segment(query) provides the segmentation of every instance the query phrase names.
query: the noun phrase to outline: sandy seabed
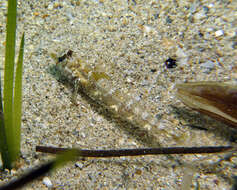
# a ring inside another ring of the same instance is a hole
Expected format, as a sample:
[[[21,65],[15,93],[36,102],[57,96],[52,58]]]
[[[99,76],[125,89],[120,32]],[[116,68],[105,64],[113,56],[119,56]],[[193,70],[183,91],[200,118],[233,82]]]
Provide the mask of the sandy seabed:
[[[50,71],[55,62],[50,55],[55,52],[59,57],[70,49],[92,67],[99,64],[105,66],[105,71],[111,78],[114,87],[122,93],[133,97],[150,116],[156,119],[157,129],[166,129],[171,136],[156,140],[166,146],[206,146],[231,145],[236,137],[235,131],[231,130],[225,125],[210,118],[193,111],[183,105],[175,96],[175,84],[190,81],[226,81],[236,83],[237,79],[237,13],[237,1],[181,1],[130,0],[126,1],[122,0],[41,1],[18,0],[18,18],[17,39],[25,32],[25,49],[23,83],[22,151],[22,165],[19,169],[9,172],[5,171],[0,174],[0,181],[5,182],[16,176],[20,176],[24,171],[50,159],[49,155],[35,152],[35,146],[39,145],[65,147],[77,147],[91,149],[129,148],[142,147],[150,147],[148,141],[127,129],[122,123],[104,114],[91,102],[79,93],[76,100],[78,105],[72,102],[73,88],[62,83],[58,77],[53,75]],[[70,164],[47,176],[52,183],[52,188],[57,189],[180,189],[183,183],[191,183],[191,189],[229,189],[234,187],[237,174],[236,165],[236,155],[231,155],[231,159],[223,159],[230,155],[222,154],[214,155],[191,155],[167,157],[167,155],[101,159],[87,159]],[[7,11],[7,1],[0,1],[0,49],[1,63],[4,59],[6,11]],[[28,185],[23,189],[48,189],[41,178]],[[165,62],[169,57],[177,60],[175,68],[167,68]],[[171,138],[175,135],[180,136],[185,135],[181,142]],[[201,127],[208,130],[200,130]]]

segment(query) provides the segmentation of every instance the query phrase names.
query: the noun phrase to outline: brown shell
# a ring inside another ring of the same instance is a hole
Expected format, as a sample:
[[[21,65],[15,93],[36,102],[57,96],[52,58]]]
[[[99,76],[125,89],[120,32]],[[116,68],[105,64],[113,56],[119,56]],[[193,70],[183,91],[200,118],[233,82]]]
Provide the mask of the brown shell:
[[[177,91],[177,96],[183,103],[192,108],[198,111],[206,114],[219,120],[223,121],[228,124],[232,127],[237,128],[237,86],[236,86],[222,82],[192,82],[190,83],[185,83],[176,85]]]

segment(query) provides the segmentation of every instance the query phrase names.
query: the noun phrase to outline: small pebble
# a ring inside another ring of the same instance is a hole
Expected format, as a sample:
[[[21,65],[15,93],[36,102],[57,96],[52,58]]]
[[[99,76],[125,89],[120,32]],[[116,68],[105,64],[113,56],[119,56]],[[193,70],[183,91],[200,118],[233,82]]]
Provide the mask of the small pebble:
[[[44,177],[43,180],[43,184],[50,188],[50,187],[54,186],[53,185],[51,181],[48,177]]]
[[[147,36],[151,34],[154,34],[155,31],[154,28],[150,27],[152,26],[144,25],[140,25],[138,26],[140,29],[144,34],[144,36]]]
[[[219,37],[223,35],[224,35],[224,31],[223,30],[219,30],[215,32],[215,37]]]
[[[152,29],[150,26],[144,25],[144,32],[146,33],[150,33]]]
[[[214,7],[214,4],[212,3],[211,2],[208,6],[209,9]]]
[[[86,136],[86,134],[82,132],[80,133],[82,138],[85,138]]]
[[[127,77],[127,81],[128,83],[132,83],[133,81],[131,77]]]
[[[142,170],[140,169],[136,169],[135,172],[135,174],[140,175],[142,174]]]
[[[206,17],[204,10],[201,10],[201,11],[194,14],[194,19],[196,20],[200,20]]]
[[[76,161],[75,166],[81,169],[83,168],[83,164],[79,162],[77,162]]]
[[[52,11],[54,7],[52,3],[48,5],[48,10]]]

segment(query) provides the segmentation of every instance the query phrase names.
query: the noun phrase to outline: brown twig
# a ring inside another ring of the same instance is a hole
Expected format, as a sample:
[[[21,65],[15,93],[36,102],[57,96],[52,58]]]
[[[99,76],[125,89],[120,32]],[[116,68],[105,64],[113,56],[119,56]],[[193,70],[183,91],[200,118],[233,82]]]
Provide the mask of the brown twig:
[[[47,163],[43,165],[42,165],[38,168],[33,169],[25,174],[21,177],[18,178],[14,180],[11,180],[10,182],[3,185],[1,185],[0,190],[11,190],[18,189],[22,187],[26,184],[43,175],[51,170],[55,161],[51,161]]]
[[[169,154],[195,154],[214,153],[218,153],[228,151],[234,148],[231,146],[204,146],[202,147],[178,147],[158,148],[146,148],[126,149],[120,149],[100,150],[96,150],[78,149],[78,156],[85,157],[111,157],[130,156],[137,156],[148,155]],[[57,154],[62,153],[70,149],[70,148],[47,147],[45,147],[47,146],[36,146],[36,151],[39,152]]]

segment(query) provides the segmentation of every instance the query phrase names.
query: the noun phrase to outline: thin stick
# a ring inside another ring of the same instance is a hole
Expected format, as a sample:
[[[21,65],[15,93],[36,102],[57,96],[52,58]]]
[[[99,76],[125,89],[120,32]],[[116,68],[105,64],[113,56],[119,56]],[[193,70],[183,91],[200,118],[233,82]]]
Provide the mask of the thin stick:
[[[22,187],[26,184],[43,175],[51,170],[55,161],[51,161],[47,163],[39,167],[40,168],[33,169],[27,173],[23,175],[24,176],[18,178],[14,180],[12,180],[8,183],[5,184],[0,187],[0,190],[10,190],[17,189]]]
[[[227,151],[233,149],[233,147],[231,146],[206,146],[202,147],[178,147],[158,148],[147,148],[127,149],[121,149],[101,150],[96,150],[78,149],[78,156],[85,157],[110,157],[131,156],[151,155],[166,154],[195,154],[214,153],[218,153]],[[47,146],[36,146],[36,151],[39,152],[57,154],[61,153],[70,149],[70,148],[47,147],[45,147]]]

